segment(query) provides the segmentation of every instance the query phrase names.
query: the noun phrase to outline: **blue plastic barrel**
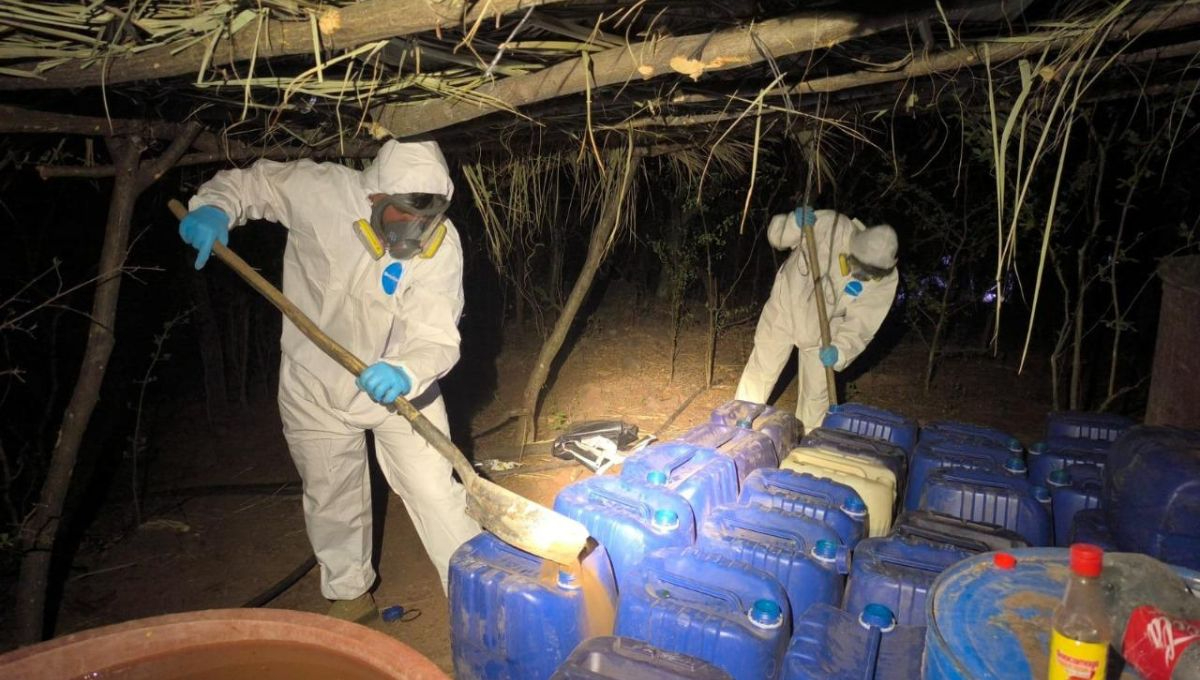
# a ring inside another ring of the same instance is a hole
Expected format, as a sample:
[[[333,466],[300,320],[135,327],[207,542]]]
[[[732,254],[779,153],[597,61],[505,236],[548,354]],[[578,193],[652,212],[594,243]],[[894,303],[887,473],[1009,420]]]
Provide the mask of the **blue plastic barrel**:
[[[897,625],[893,611],[882,605],[872,603],[858,613],[847,612],[828,605],[818,604],[809,609],[795,620],[793,637],[785,656],[782,680],[912,680],[920,677],[925,634],[924,627]]]
[[[897,484],[897,494],[902,495],[905,482],[907,478],[908,457],[903,448],[888,442],[837,429],[821,427],[810,431],[801,439],[801,446],[817,447],[851,456],[866,458],[883,465],[894,473]]]
[[[1119,549],[1109,527],[1103,510],[1097,508],[1078,511],[1073,517],[1069,532],[1067,544],[1086,543],[1096,545],[1107,551],[1115,551]]]
[[[589,617],[580,585],[575,576],[552,569],[544,574],[545,560],[514,548],[485,532],[463,544],[452,556],[449,567],[449,588],[451,643],[455,676],[461,679],[493,679],[524,678],[542,680],[548,679],[577,645],[589,637],[611,634],[611,630],[597,630],[592,622],[608,617]],[[603,548],[597,548],[584,562],[584,566],[603,587],[611,608],[616,608],[617,593],[611,566]]]
[[[935,471],[928,476],[918,509],[930,510],[971,521],[997,525],[1018,533],[1034,546],[1053,546],[1053,527],[1050,511],[1051,496],[1047,488],[1031,484],[1023,478],[991,471],[944,468]]]
[[[857,491],[848,486],[833,481],[808,474],[778,469],[760,469],[750,474],[743,483],[739,498],[739,505],[764,505],[815,519],[827,524],[836,532],[842,543],[851,548],[866,534],[868,523],[867,506]]]
[[[894,612],[900,625],[925,626],[925,600],[931,586],[939,574],[949,567],[974,553],[949,545],[937,545],[893,536],[889,537],[863,539],[854,550],[852,564],[842,608],[847,611],[860,611],[869,604],[882,604]]]
[[[1070,545],[1070,534],[1075,515],[1080,511],[1099,507],[1103,483],[1100,468],[1089,465],[1073,465],[1050,473],[1047,480],[1052,496],[1052,513],[1054,525],[1055,544],[1064,547]]]
[[[1030,480],[1039,485],[1046,485],[1051,472],[1073,465],[1091,465],[1101,469],[1106,465],[1111,445],[1108,441],[1054,437],[1032,444],[1029,448],[1027,459]]]
[[[681,495],[692,507],[697,523],[701,523],[711,510],[719,505],[736,502],[739,490],[736,466],[733,460],[718,453],[715,449],[678,442],[668,442],[651,446],[625,459],[621,472],[621,478],[633,483],[658,484]]]
[[[657,550],[645,560],[628,588],[622,590],[616,620],[616,634],[642,640],[658,648],[697,657],[718,666],[737,680],[758,680],[777,677],[791,626],[791,618],[786,593],[776,580],[764,572],[726,558],[702,552],[695,548]]]
[[[929,595],[923,679],[928,680],[957,680],[968,678],[1043,678],[1047,668],[1053,610],[1060,602],[1069,577],[1068,550],[1063,548],[1030,548],[1011,551],[1015,564],[996,564],[994,555],[980,555],[953,566],[937,579]],[[1188,597],[1184,580],[1194,582],[1197,573],[1175,568],[1175,573],[1181,577],[1178,587],[1181,597]],[[1106,556],[1105,573],[1116,569]],[[1118,583],[1121,575],[1114,573]]]
[[[1046,425],[1046,437],[1064,437],[1112,442],[1119,438],[1126,431],[1135,425],[1129,418],[1115,414],[1073,411],[1061,411],[1048,414]]]
[[[903,512],[893,524],[891,535],[914,541],[921,541],[937,545],[947,544],[975,553],[1029,547],[1028,541],[1019,534],[995,525],[975,522],[927,510]]]
[[[590,639],[579,645],[551,678],[555,680],[730,680],[729,674],[709,663],[691,656],[664,651],[639,640],[616,636],[604,636]]]
[[[818,520],[763,506],[726,506],[716,510],[699,530],[696,547],[706,552],[723,556],[763,571],[775,577],[785,589],[792,612],[803,612],[811,605],[819,602],[835,605],[841,602],[845,575],[848,571],[850,554],[831,528]]]
[[[831,405],[822,422],[821,427],[841,430],[891,443],[902,448],[909,456],[914,452],[918,436],[918,425],[915,420],[887,410],[858,403],[848,403],[837,405]]]
[[[619,587],[627,581],[648,553],[661,548],[690,546],[695,540],[695,520],[690,504],[681,496],[666,489],[640,484],[632,484],[618,477],[602,476],[588,478],[563,488],[555,499],[554,510],[582,523],[590,533],[608,552]]]
[[[951,440],[937,439],[927,440],[923,438],[919,443],[910,464],[904,503],[904,510],[917,510],[926,480],[931,472],[941,468],[972,469],[1002,471],[1004,467],[1013,457],[1013,453],[1007,449],[988,444],[968,443]]]
[[[738,431],[737,427],[722,425],[708,422],[699,424],[684,432],[673,441],[688,443],[698,446],[713,448],[718,448],[732,439]]]
[[[1200,570],[1200,431],[1166,427],[1137,426],[1131,429],[1113,445],[1104,477],[1105,483],[1101,504],[1117,544],[1123,550],[1142,552],[1169,563]]]
[[[739,484],[754,470],[762,468],[778,468],[779,460],[775,450],[775,445],[769,437],[757,431],[745,429],[737,429],[736,434],[727,442],[718,448],[719,453],[732,459],[736,466],[739,480]]]

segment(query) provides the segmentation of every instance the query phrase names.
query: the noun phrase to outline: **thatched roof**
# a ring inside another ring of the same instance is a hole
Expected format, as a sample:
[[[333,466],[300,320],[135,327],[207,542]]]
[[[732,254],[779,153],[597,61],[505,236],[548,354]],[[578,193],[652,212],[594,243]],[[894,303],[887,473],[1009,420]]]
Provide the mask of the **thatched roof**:
[[[946,106],[982,108],[1025,97],[1035,105],[1052,106],[1059,92],[1071,86],[1073,98],[1188,94],[1193,86],[1200,4],[1190,1],[1069,2],[982,0],[915,2],[642,0],[638,2],[519,0],[367,0],[327,3],[305,0],[116,2],[10,2],[0,5],[0,90],[15,109],[0,109],[0,131],[105,134],[138,121],[149,135],[167,138],[186,120],[199,119],[206,128],[185,163],[274,152],[294,156],[299,149],[354,156],[374,136],[435,136],[453,150],[480,146],[492,149],[558,140],[604,144],[605,133],[636,131],[642,145],[709,144],[731,126],[764,118],[802,126],[811,121],[867,120],[888,113],[917,113]]]

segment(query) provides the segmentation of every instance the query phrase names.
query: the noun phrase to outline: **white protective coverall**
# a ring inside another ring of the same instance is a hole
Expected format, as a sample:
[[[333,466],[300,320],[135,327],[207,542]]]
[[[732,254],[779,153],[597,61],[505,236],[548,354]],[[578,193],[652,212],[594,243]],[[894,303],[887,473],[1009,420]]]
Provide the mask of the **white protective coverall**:
[[[813,283],[802,233],[792,213],[774,216],[768,227],[768,242],[778,250],[793,250],[778,272],[769,298],[761,314],[755,335],[754,347],[740,380],[735,398],[765,404],[793,348],[799,349],[797,417],[807,430],[821,425],[828,406],[828,391],[824,369],[818,354],[822,343]],[[897,288],[898,274],[895,268],[879,280],[859,281],[841,271],[840,255],[850,253],[850,239],[855,232],[865,229],[863,223],[831,210],[817,210],[814,230],[829,320],[832,345],[838,349],[838,359],[833,369],[840,371],[852,362],[872,339],[889,311]]]
[[[283,272],[283,293],[325,332],[369,365],[380,360],[402,367],[413,383],[408,397],[441,431],[448,432],[447,416],[437,383],[459,360],[460,337],[457,326],[464,304],[461,243],[455,227],[447,220],[447,236],[430,259],[373,260],[351,229],[354,220],[370,218],[372,193],[435,193],[451,198],[453,187],[443,155],[435,143],[403,143],[386,141],[372,164],[362,172],[333,163],[259,161],[249,168],[222,171],[200,188],[188,207],[212,205],[224,210],[235,227],[255,218],[278,222],[288,229]],[[378,462],[391,488],[401,497],[445,588],[449,559],[458,546],[481,531],[479,525],[465,514],[465,489],[451,477],[452,466],[399,415],[372,400],[355,385],[355,377],[319,349],[285,317],[281,340],[282,355],[278,397],[284,433],[304,486],[303,504],[308,535],[321,567],[322,594],[330,600],[350,600],[364,594],[373,585],[371,496],[364,430],[374,430]]]

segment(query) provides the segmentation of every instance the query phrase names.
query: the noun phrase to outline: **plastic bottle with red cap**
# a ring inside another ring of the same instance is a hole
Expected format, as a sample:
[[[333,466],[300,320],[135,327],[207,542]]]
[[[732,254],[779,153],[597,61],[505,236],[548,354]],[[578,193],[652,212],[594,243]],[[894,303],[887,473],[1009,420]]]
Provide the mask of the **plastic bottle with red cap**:
[[[1079,543],[1070,547],[1070,575],[1064,596],[1053,615],[1048,680],[1103,680],[1106,676],[1107,661],[1112,634],[1100,578],[1102,573],[1104,552],[1097,546]]]

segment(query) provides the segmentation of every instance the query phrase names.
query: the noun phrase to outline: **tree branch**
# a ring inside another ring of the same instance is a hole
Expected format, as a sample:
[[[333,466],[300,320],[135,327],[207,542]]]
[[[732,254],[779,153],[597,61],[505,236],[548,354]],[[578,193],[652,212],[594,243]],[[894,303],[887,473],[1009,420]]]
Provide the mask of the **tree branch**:
[[[501,15],[560,0],[490,0],[486,2],[452,0],[436,3],[425,0],[364,0],[346,7],[326,9],[318,18],[323,48],[330,50],[345,49],[373,41],[475,22],[485,16]],[[54,89],[84,87],[172,77],[196,72],[209,46],[209,40],[201,41],[173,55],[176,46],[168,44],[134,55],[122,54],[86,70],[65,66],[40,74],[35,73],[36,62],[5,66],[10,69],[29,72],[29,77],[0,77],[0,90]],[[260,60],[289,55],[310,54],[314,49],[311,24],[308,20],[268,20],[257,40],[254,30],[245,30],[217,41],[210,63],[215,67],[248,60],[253,56]]]
[[[390,104],[378,107],[373,112],[376,121],[397,137],[406,137],[443,128],[508,108],[514,108],[557,97],[640,79],[647,80],[663,75],[677,76],[683,73],[697,80],[706,72],[728,70],[762,62],[766,59],[831,47],[840,43],[900,27],[911,21],[936,15],[936,10],[931,9],[921,12],[904,12],[880,16],[872,16],[850,13],[808,12],[714,33],[659,39],[610,49],[581,58],[565,61],[529,75],[509,78],[475,89],[471,102],[449,99],[432,99],[413,104]],[[977,8],[982,11],[1000,4],[1000,0],[993,0]],[[491,100],[495,105],[480,103]]]

